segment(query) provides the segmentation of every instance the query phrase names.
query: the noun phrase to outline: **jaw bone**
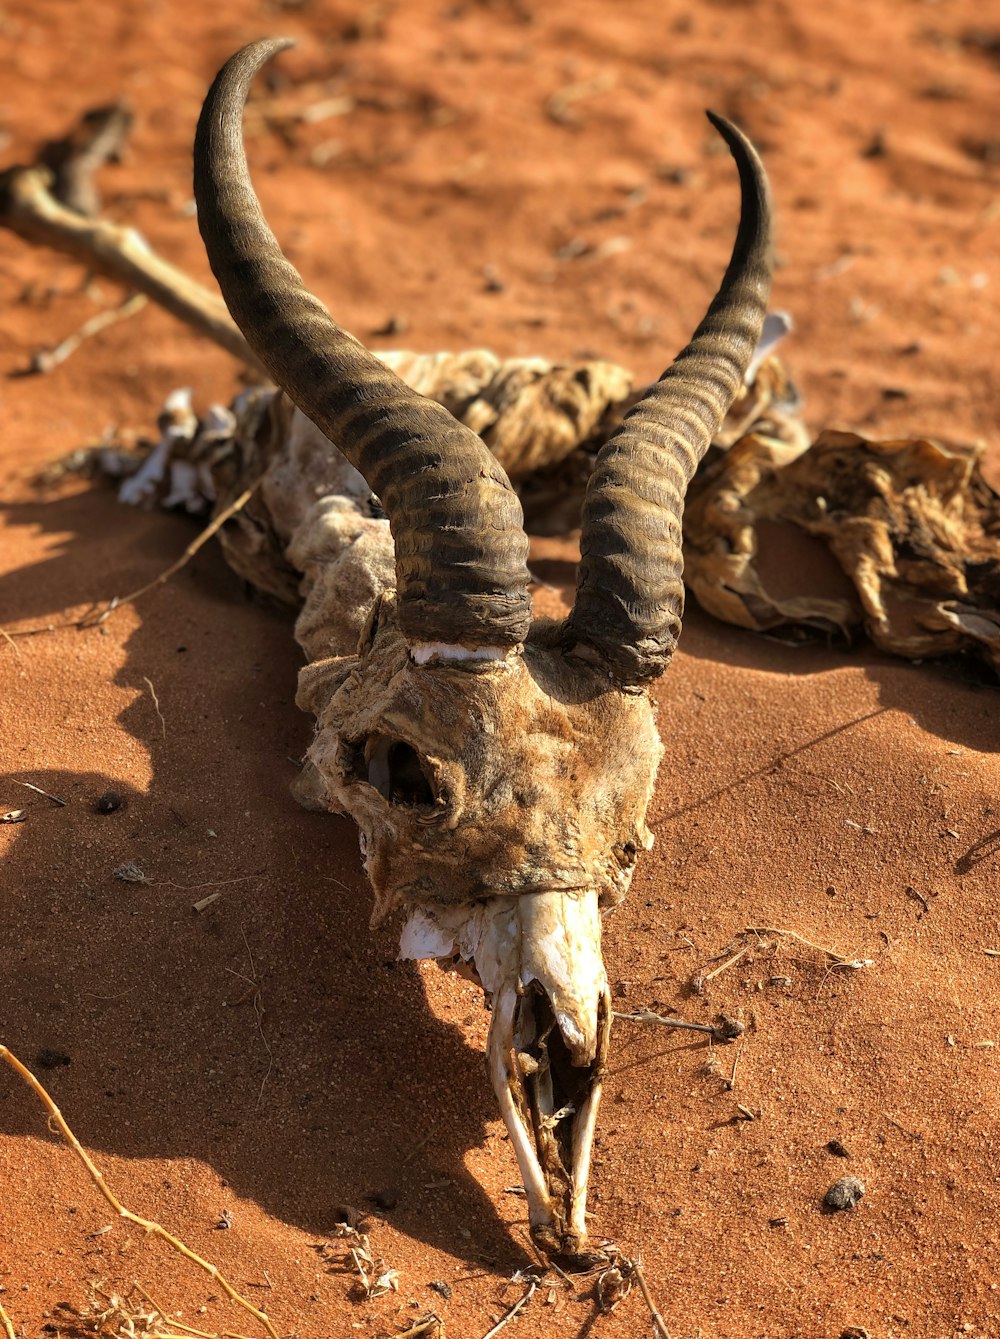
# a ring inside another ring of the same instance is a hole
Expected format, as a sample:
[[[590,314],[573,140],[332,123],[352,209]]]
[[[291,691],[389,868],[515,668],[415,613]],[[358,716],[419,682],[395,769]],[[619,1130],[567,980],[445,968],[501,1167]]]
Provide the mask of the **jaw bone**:
[[[601,950],[601,923],[597,891],[589,889],[554,889],[513,896],[495,896],[469,907],[420,906],[412,911],[401,933],[401,958],[436,958],[446,967],[460,966],[477,980],[492,999],[492,1016],[487,1046],[488,1069],[519,1165],[527,1200],[532,1238],[541,1252],[572,1267],[588,1268],[596,1257],[587,1252],[585,1210],[592,1148],[610,1032],[611,1004]]]

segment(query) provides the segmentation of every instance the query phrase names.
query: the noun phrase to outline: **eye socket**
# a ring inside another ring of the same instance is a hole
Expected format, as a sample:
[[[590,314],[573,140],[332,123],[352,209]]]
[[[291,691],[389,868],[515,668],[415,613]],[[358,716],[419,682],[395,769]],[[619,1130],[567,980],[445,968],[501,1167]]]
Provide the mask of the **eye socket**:
[[[390,736],[374,734],[350,746],[347,770],[349,780],[367,782],[392,804],[431,808],[437,804],[437,798],[426,765],[416,750],[406,742]]]
[[[622,869],[629,870],[633,868],[637,862],[638,850],[636,843],[630,840],[613,846],[613,851]]]

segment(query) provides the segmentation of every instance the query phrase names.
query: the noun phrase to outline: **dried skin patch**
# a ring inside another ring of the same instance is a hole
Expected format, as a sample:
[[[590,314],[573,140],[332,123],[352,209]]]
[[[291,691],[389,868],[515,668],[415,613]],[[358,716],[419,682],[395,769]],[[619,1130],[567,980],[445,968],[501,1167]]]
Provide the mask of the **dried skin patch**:
[[[879,442],[848,433],[824,432],[806,452],[756,432],[740,440],[708,473],[689,498],[685,520],[686,583],[707,610],[726,621],[757,630],[819,629],[848,639],[863,629],[882,650],[913,659],[974,650],[1000,671],[1000,499],[983,478],[977,453],[950,449],[923,439]]]
[[[1000,499],[982,476],[978,454],[918,439],[882,442],[828,430],[810,446],[793,385],[781,360],[768,353],[733,404],[690,490],[684,516],[685,583],[706,610],[726,622],[760,631],[819,632],[848,640],[865,631],[882,650],[914,660],[972,650],[1000,669]],[[304,604],[296,633],[311,661],[351,651],[377,594],[393,584],[393,558],[387,523],[364,481],[318,430],[281,395],[257,389],[240,396],[229,411],[215,410],[180,436],[165,410],[161,439],[150,455],[170,489],[167,504],[221,509],[257,480],[262,486],[219,535],[229,564],[257,588],[290,604]],[[461,353],[380,355],[399,375],[480,432],[517,484],[530,529],[547,534],[575,527],[597,452],[637,397],[630,374],[611,363],[560,365],[537,359],[500,360],[486,349]],[[137,501],[134,474],[122,487],[122,500]],[[156,485],[144,464],[144,502]],[[109,464],[121,469],[121,455],[104,449]]]
[[[483,896],[560,889],[596,888],[605,907],[623,898],[638,851],[650,843],[644,816],[661,750],[648,698],[614,691],[596,670],[565,662],[555,626],[536,622],[523,654],[502,662],[424,669],[413,664],[397,625],[393,598],[385,595],[373,615],[356,654],[314,663],[302,672],[298,703],[316,715],[318,730],[309,758],[325,780],[331,805],[351,814],[360,829],[380,917],[405,901],[467,904]]]

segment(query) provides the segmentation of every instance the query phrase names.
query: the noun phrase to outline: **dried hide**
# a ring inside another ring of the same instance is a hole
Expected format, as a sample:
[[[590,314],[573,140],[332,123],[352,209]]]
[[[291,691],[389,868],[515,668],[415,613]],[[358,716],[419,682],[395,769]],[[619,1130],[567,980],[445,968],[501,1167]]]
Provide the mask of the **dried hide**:
[[[825,432],[810,447],[794,387],[781,360],[771,352],[756,367],[731,408],[689,491],[684,517],[685,585],[708,613],[741,627],[793,635],[816,631],[847,642],[866,632],[882,650],[912,659],[974,651],[1000,672],[1000,500],[982,476],[978,454],[917,439],[880,443],[847,433]],[[182,393],[171,396],[159,421],[161,439],[139,466],[117,455],[113,466],[134,470],[119,490],[122,501],[219,510],[258,478],[262,486],[219,535],[230,565],[259,590],[295,607],[305,601],[297,632],[310,659],[328,654],[331,609],[345,625],[334,639],[347,646],[379,591],[392,584],[392,555],[375,538],[384,530],[383,512],[362,478],[281,394],[258,388],[198,421]],[[486,349],[454,354],[385,353],[381,359],[422,393],[430,395],[483,435],[515,482],[532,533],[563,534],[578,526],[582,498],[599,449],[637,397],[630,373],[612,363],[553,364],[541,359],[502,360]],[[308,503],[323,520],[288,548]],[[330,559],[333,551],[360,545],[343,569]]]
[[[376,895],[375,922],[397,907],[416,904],[465,906],[486,896],[589,889],[603,911],[623,900],[638,852],[652,843],[643,821],[661,748],[646,695],[611,692],[598,667],[567,666],[556,625],[536,619],[519,658],[446,662],[431,677],[415,664],[398,627],[393,594],[385,594],[374,607],[356,648],[313,663],[301,672],[297,703],[317,716],[317,734],[309,756],[324,785],[323,808],[350,813],[359,827],[366,867]],[[396,803],[389,832],[387,800]]]
[[[975,650],[1000,673],[1000,499],[983,478],[977,452],[950,449],[926,440],[870,441],[854,434],[826,431],[805,452],[754,431],[704,472],[690,493],[684,519],[686,585],[705,609],[725,621],[756,630],[816,629],[848,640],[863,629],[881,650],[914,659]]]
[[[102,446],[89,455],[77,452],[65,468],[86,473],[97,459],[97,472],[124,477],[118,498],[127,504],[178,507],[193,513],[219,512],[251,484],[266,475],[264,486],[219,534],[229,564],[257,589],[292,606],[300,604],[300,568],[284,555],[290,532],[287,497],[347,496],[372,518],[384,515],[361,477],[281,394],[262,386],[242,393],[228,409],[215,405],[199,422],[186,391],[171,393],[158,420],[159,441],[141,456]],[[455,353],[382,352],[378,358],[417,391],[437,401],[483,438],[518,490],[530,533],[560,535],[578,527],[585,490],[600,448],[643,393],[627,370],[606,360],[563,365],[540,358],[502,359],[487,349]],[[709,461],[750,430],[778,437],[801,451],[809,442],[798,414],[799,396],[781,360],[770,351],[790,326],[785,317],[733,403],[713,441]],[[57,465],[47,473],[53,481],[65,471]]]

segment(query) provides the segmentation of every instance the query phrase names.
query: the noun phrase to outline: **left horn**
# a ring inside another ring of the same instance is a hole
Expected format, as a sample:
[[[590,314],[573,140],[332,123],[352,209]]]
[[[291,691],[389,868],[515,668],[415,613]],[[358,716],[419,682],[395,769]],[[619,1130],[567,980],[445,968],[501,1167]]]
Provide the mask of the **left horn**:
[[[741,218],[732,256],[721,287],[689,344],[625,419],[601,450],[587,489],[581,530],[581,555],[575,604],[565,626],[565,642],[605,665],[623,686],[638,686],[664,672],[680,634],[684,598],[681,526],[685,491],[739,389],[759,339],[771,285],[770,204],[766,174],[756,152],[741,130],[709,111],[708,118],[728,144],[738,167],[742,197]]]
[[[383,503],[394,537],[400,626],[411,647],[440,643],[469,648],[509,648],[523,641],[530,623],[526,540],[521,507],[503,470],[477,436],[440,406],[415,393],[333,320],[282,253],[263,216],[250,181],[242,137],[242,111],[253,76],[269,58],[292,43],[281,40],[252,43],[227,61],[208,93],[199,122],[194,148],[195,186],[199,224],[211,265],[231,314],[265,369],[288,396],[343,452]]]

